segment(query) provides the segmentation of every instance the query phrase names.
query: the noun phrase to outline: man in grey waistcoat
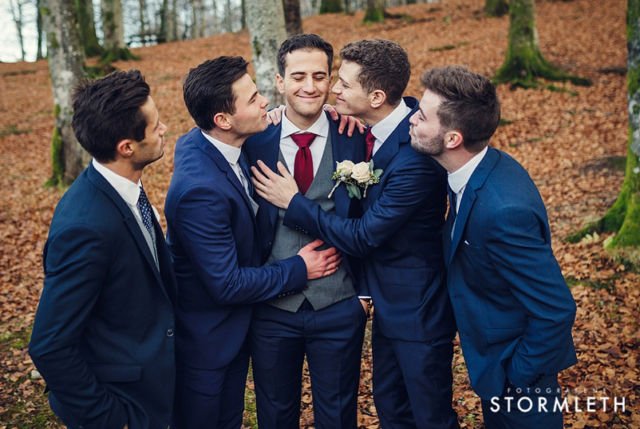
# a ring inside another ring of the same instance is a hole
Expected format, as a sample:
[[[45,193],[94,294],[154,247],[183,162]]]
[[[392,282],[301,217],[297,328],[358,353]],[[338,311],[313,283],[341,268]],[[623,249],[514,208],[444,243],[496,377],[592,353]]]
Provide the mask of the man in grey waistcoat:
[[[343,262],[336,274],[311,281],[303,292],[261,304],[255,309],[250,332],[250,340],[257,404],[258,424],[263,429],[299,428],[302,368],[306,356],[311,377],[315,423],[315,428],[356,428],[357,401],[362,343],[368,311],[367,291],[358,287],[356,276],[358,263],[343,256]],[[364,138],[356,133],[354,137],[339,135],[336,124],[321,110],[330,90],[333,53],[332,46],[314,33],[292,36],[281,45],[278,55],[279,72],[276,76],[277,88],[286,98],[286,107],[280,123],[248,139],[244,147],[252,166],[260,160],[277,172],[278,161],[293,174],[301,193],[320,204],[323,209],[345,217],[358,217],[360,213],[359,200],[350,198],[343,185],[331,193],[334,183],[332,177],[337,162],[348,160],[356,163],[365,159]],[[257,218],[264,263],[292,256],[314,238],[282,225],[284,211],[259,198]]]

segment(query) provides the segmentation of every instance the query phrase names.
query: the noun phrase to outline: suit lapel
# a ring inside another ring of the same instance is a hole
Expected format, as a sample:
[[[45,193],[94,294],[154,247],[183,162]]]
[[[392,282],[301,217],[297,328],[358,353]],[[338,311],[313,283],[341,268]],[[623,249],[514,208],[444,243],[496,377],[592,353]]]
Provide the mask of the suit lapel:
[[[138,223],[129,207],[117,192],[95,168],[90,164],[88,168],[88,178],[97,188],[107,195],[123,216],[123,219],[139,250],[143,255],[155,277],[158,284],[163,285],[164,283],[160,273],[156,265],[155,261]],[[158,224],[156,231],[157,239],[163,239],[164,235]],[[166,296],[167,292],[164,287],[160,287]],[[157,224],[157,222],[154,215],[154,224]],[[160,235],[158,237],[158,230]]]
[[[328,117],[329,123],[329,136],[334,164],[345,160],[349,160],[355,163],[363,160],[364,153],[358,157],[354,150],[358,146],[352,142],[344,141],[348,138],[338,134],[337,124]],[[335,205],[335,210],[338,215],[345,218],[349,215],[351,205],[356,203],[349,197],[345,184],[340,184],[333,193],[333,197]],[[335,171],[335,164],[332,171]]]
[[[499,158],[499,152],[492,148],[489,148],[485,156],[480,163],[471,176],[464,190],[455,222],[453,235],[447,259],[447,265],[450,265],[459,244],[473,205],[477,197],[477,190],[481,188],[489,175],[495,166]],[[447,230],[450,231],[450,226]]]
[[[255,160],[260,160],[266,164],[271,170],[277,172],[277,162],[279,158],[280,148],[279,148],[281,133],[281,124],[269,127],[262,136],[259,143],[256,144],[254,152],[255,156]],[[260,197],[256,195],[256,199],[259,204],[259,211],[264,211],[264,215],[267,217],[269,226],[271,231],[275,231],[275,227],[278,215],[278,208]]]
[[[240,182],[236,174],[229,163],[219,151],[202,135],[202,131],[197,128],[193,131],[197,133],[194,137],[194,141],[198,146],[215,164],[223,174],[225,174],[226,178],[237,191],[252,215],[254,227],[256,226],[253,208],[246,191]],[[250,176],[245,178],[250,181]]]

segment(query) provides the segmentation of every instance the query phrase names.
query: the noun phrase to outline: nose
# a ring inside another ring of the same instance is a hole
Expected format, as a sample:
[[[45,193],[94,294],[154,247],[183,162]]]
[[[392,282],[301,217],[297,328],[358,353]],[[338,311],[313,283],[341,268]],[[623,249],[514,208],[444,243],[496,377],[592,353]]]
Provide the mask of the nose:
[[[303,90],[306,92],[310,93],[314,92],[315,87],[314,86],[313,78],[314,77],[310,76],[306,78],[303,86]]]
[[[168,129],[167,125],[162,122],[160,122],[160,134],[163,135],[165,134]]]
[[[260,96],[262,100],[262,103],[260,105],[262,109],[266,108],[269,103],[269,100],[265,97],[261,95]]]
[[[340,82],[338,81],[333,85],[332,90],[331,88],[332,93],[336,94],[340,94],[341,93],[341,89]]]
[[[415,126],[416,124],[416,117],[418,113],[419,112],[416,112],[411,116],[409,121],[412,126]]]

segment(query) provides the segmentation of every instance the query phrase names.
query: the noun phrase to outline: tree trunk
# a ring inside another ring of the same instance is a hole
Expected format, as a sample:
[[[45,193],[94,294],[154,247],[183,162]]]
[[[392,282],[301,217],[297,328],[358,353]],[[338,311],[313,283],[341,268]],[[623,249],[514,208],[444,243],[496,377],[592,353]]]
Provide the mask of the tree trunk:
[[[484,11],[487,16],[495,17],[499,17],[503,16],[509,12],[509,5],[508,0],[486,0]]]
[[[232,17],[231,0],[226,0],[225,5],[224,16],[224,20],[223,20],[225,32],[233,32]]]
[[[320,14],[329,13],[339,13],[343,12],[342,1],[340,0],[321,0],[321,3],[319,12]]]
[[[126,46],[124,40],[124,29],[121,0],[101,0],[102,22],[104,41],[104,52],[101,60],[103,64],[109,64],[114,61],[121,60],[126,60],[135,58],[130,52]]]
[[[140,36],[140,41],[143,46],[146,45],[147,39],[147,35],[146,12],[146,0],[138,0],[139,12]]]
[[[44,59],[42,47],[43,43],[43,35],[44,33],[42,15],[42,0],[36,0],[36,4],[37,12],[36,10],[37,40],[37,47],[36,60]]]
[[[176,16],[177,12],[175,8],[175,0],[162,0],[161,16],[161,20],[159,40],[160,43],[165,42],[169,42],[177,40]]]
[[[191,38],[194,39],[204,37],[205,23],[205,10],[203,0],[192,0],[191,4],[192,8],[192,19]]]
[[[277,90],[275,84],[275,76],[277,72],[277,53],[280,45],[286,38],[284,15],[282,5],[282,0],[247,0],[247,23],[249,30],[253,56],[253,65],[255,70],[257,86],[262,95],[268,98],[271,106],[277,106],[283,103],[283,99]]]
[[[24,44],[23,29],[23,0],[10,0],[10,9],[14,23],[16,27],[21,54],[21,61],[25,61],[25,57],[26,57]]]
[[[384,21],[385,9],[385,0],[367,0],[367,6],[364,18],[364,23],[375,23]]]
[[[577,85],[590,85],[590,80],[571,75],[555,67],[546,61],[539,50],[538,37],[535,22],[534,0],[510,0],[509,12],[510,20],[507,55],[505,61],[494,77],[495,83],[509,83],[513,86],[528,88],[538,87],[537,78],[543,78],[556,81],[569,81]]]
[[[97,56],[102,54],[103,50],[98,41],[96,33],[95,25],[93,4],[92,0],[76,0],[75,2],[78,18],[80,34],[80,40],[83,47],[85,55],[89,57]]]
[[[52,141],[52,175],[48,183],[52,185],[70,184],[80,173],[89,161],[90,157],[77,141],[71,126],[72,112],[72,90],[84,76],[83,66],[84,54],[78,31],[77,17],[74,0],[45,0],[43,11],[44,27],[47,35],[48,61],[52,84],[55,107],[55,123]]]
[[[283,0],[284,15],[285,19],[287,36],[290,36],[303,33],[301,17],[300,3],[299,0]]]

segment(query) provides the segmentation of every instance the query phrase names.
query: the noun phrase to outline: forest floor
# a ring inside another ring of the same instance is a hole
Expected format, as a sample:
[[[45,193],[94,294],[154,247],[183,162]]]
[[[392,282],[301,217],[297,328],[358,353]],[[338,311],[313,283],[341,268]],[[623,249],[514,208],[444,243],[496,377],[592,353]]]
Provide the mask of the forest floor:
[[[512,90],[507,86],[499,86],[504,122],[491,144],[515,156],[529,171],[545,200],[551,224],[554,251],[578,306],[574,335],[579,363],[561,373],[560,381],[571,407],[565,415],[566,428],[639,428],[640,371],[638,367],[640,271],[631,265],[610,260],[602,249],[606,235],[589,236],[575,245],[564,240],[590,220],[598,219],[614,201],[622,181],[628,129],[625,72],[626,65],[625,0],[537,1],[537,26],[541,49],[547,59],[574,74],[592,79],[593,86],[583,87],[561,84],[534,90]],[[33,365],[27,353],[28,339],[43,280],[41,254],[55,205],[64,191],[45,187],[51,169],[50,154],[53,103],[47,64],[43,61],[32,63],[0,64],[0,428],[52,428],[61,426],[48,409],[42,380],[32,378]],[[390,12],[407,16],[375,25],[362,25],[362,11],[353,15],[323,15],[304,19],[304,31],[319,33],[338,50],[349,41],[375,37],[396,40],[408,50],[413,74],[406,94],[421,97],[419,77],[426,68],[458,63],[491,77],[505,58],[509,18],[485,18],[482,13],[483,0],[444,0],[439,3],[392,8]],[[194,125],[182,102],[181,81],[190,68],[220,54],[251,56],[247,31],[133,50],[142,59],[115,64],[120,69],[139,68],[146,76],[163,120],[169,127],[165,157],[145,170],[145,185],[151,201],[162,209],[172,170],[175,140]],[[462,354],[457,346],[454,361],[454,403],[462,428],[482,428],[480,399],[471,391]],[[379,427],[371,392],[371,356],[368,342],[364,347],[358,420],[362,428]],[[304,382],[302,428],[314,427],[308,376]],[[255,416],[249,388],[245,426],[255,427]],[[596,398],[598,406],[587,405],[588,398]],[[612,398],[603,410],[602,397]],[[614,411],[613,397],[619,402]]]

